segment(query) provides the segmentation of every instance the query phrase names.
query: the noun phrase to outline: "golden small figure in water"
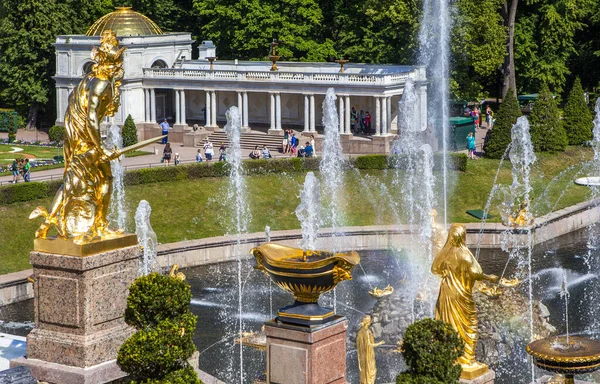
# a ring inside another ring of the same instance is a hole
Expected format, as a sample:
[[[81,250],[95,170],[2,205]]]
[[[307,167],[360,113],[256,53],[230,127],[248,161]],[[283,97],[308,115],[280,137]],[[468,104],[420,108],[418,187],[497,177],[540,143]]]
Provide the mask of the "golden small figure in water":
[[[124,72],[122,67],[124,48],[118,48],[119,43],[114,33],[110,30],[103,32],[101,38],[101,46],[92,50],[92,58],[95,62],[90,73],[83,78],[69,97],[69,103],[65,118],[64,160],[65,164],[64,184],[57,192],[50,211],[38,206],[30,216],[30,220],[43,215],[45,219],[35,234],[35,238],[46,238],[49,229],[53,226],[57,227],[58,235],[63,238],[72,238],[77,242],[83,242],[114,233],[108,229],[107,213],[112,190],[112,175],[110,161],[121,155],[117,150],[113,152],[103,147],[100,136],[99,125],[106,116],[113,116],[120,106],[120,87]]]
[[[360,384],[374,384],[376,377],[376,364],[374,348],[384,344],[384,341],[382,341],[375,343],[373,334],[370,328],[372,320],[370,315],[365,315],[361,322],[361,328],[358,332],[356,341],[360,376]]]
[[[465,370],[476,371],[483,373],[488,370],[484,365],[476,362],[475,357],[475,351],[478,334],[477,328],[478,324],[476,306],[472,292],[476,282],[483,280],[494,282],[498,280],[497,276],[484,274],[478,262],[466,246],[466,227],[461,224],[452,224],[448,232],[448,237],[445,245],[435,258],[431,269],[432,273],[441,276],[440,290],[435,310],[435,318],[451,325],[457,331],[464,342],[465,346],[464,354],[457,360],[463,367],[463,375]]]
[[[522,227],[526,227],[532,225],[534,221],[533,217],[528,209],[528,201],[523,201],[520,206],[519,211],[512,214],[508,219],[508,226],[515,228]]]

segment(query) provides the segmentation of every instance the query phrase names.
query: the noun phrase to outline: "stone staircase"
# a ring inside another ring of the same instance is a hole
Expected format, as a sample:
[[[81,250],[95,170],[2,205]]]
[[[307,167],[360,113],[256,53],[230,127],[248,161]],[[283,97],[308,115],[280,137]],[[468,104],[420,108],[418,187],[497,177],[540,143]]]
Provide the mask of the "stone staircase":
[[[246,132],[241,134],[240,144],[243,151],[252,151],[258,145],[261,150],[263,145],[267,145],[272,152],[276,152],[281,149],[282,145],[283,136],[273,135],[269,135],[263,132],[257,131]],[[227,135],[224,131],[217,131],[212,133],[208,136],[216,151],[222,142],[225,142],[229,146]]]

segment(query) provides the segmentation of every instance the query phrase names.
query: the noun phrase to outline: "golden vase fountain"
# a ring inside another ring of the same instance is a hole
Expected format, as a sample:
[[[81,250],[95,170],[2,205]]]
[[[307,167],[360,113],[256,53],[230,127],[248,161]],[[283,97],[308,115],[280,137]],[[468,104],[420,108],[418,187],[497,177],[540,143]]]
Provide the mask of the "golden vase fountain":
[[[305,326],[317,325],[326,323],[334,318],[334,311],[330,308],[323,307],[318,304],[318,300],[321,294],[331,290],[342,281],[352,279],[351,269],[361,261],[357,252],[339,253],[333,253],[322,251],[304,251],[298,248],[289,247],[273,243],[267,243],[250,250],[257,261],[254,268],[263,272],[272,279],[275,284],[292,294],[295,300],[294,304],[285,307],[278,310],[278,320],[288,323]]]

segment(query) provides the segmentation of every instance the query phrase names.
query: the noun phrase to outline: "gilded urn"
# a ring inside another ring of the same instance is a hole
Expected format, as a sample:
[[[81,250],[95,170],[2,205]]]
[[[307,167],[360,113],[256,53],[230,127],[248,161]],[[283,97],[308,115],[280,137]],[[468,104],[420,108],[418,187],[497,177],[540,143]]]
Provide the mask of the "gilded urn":
[[[339,253],[334,253],[322,251],[306,251],[273,243],[266,243],[251,250],[256,260],[255,269],[263,271],[275,284],[294,295],[295,303],[278,310],[278,319],[283,322],[299,325],[308,326],[322,324],[332,320],[335,314],[332,309],[323,307],[318,304],[318,300],[321,294],[332,290],[340,281],[352,279],[351,272],[352,268],[361,261],[357,252]]]

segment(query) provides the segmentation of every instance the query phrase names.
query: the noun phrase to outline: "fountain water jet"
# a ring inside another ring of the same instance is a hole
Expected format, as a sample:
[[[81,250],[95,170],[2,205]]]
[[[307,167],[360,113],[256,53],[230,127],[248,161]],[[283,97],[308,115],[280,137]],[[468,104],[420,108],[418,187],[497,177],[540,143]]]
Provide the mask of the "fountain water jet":
[[[141,200],[136,211],[135,217],[136,229],[136,234],[138,239],[138,243],[142,249],[142,260],[140,266],[140,272],[142,275],[146,275],[159,269],[156,259],[158,242],[156,234],[151,227],[150,220],[151,208],[149,203],[145,200]]]
[[[125,155],[121,155],[119,158],[111,161],[111,168],[113,177],[112,186],[112,192],[110,202],[108,218],[110,224],[119,229],[125,230],[126,226],[127,212],[125,204],[124,171],[122,163]],[[114,122],[109,129],[105,145],[109,150],[119,149],[123,149],[123,141],[121,133],[121,128],[117,125]]]
[[[228,202],[228,206],[233,208],[232,226],[237,236],[236,243],[233,251],[237,260],[238,296],[238,331],[241,336],[244,330],[243,326],[242,295],[242,257],[240,247],[242,238],[242,234],[246,233],[251,216],[247,201],[247,197],[245,181],[245,173],[243,168],[240,142],[241,134],[241,116],[238,108],[234,106],[229,109],[226,114],[227,122],[225,129],[230,144],[227,150],[227,156],[226,160],[230,168],[229,177],[229,184],[227,196]],[[243,346],[240,341],[239,349],[240,367],[240,383],[244,383],[243,354]]]

